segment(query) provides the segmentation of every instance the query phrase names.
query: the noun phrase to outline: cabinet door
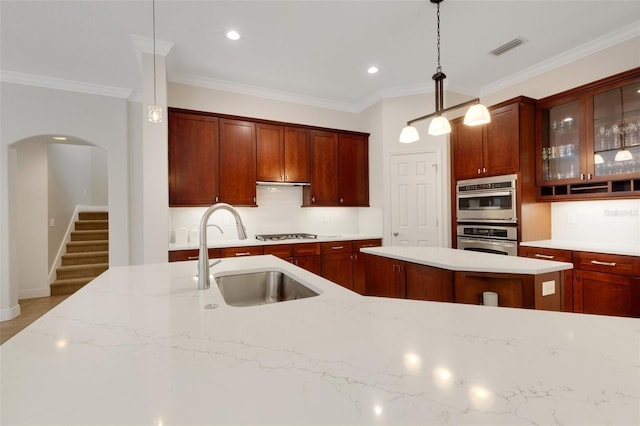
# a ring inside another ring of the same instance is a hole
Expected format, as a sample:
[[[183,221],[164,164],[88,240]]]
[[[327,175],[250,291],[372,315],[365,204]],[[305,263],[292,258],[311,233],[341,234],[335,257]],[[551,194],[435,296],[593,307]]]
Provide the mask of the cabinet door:
[[[293,244],[279,244],[277,245],[265,245],[263,248],[263,254],[268,255],[270,254],[283,259],[289,259],[293,257]]]
[[[408,299],[445,302],[454,302],[453,285],[453,272],[448,270],[410,263],[404,263],[405,275],[406,297]]]
[[[261,124],[257,124],[256,128],[257,162],[257,175],[256,180],[260,181],[275,182],[280,182],[284,181],[285,170],[283,161],[284,157],[284,127],[276,125]]]
[[[309,130],[302,128],[290,127],[286,127],[284,137],[284,179],[288,182],[309,182],[310,178],[310,164],[309,141]]]
[[[256,206],[256,140],[255,123],[246,121],[220,119],[220,201],[239,206]]]
[[[519,103],[513,104],[504,106],[491,111],[491,122],[485,126],[483,157],[484,176],[495,176],[519,172]]]
[[[572,263],[573,253],[569,250],[564,250],[532,247],[520,246],[519,251],[519,256],[545,260]],[[562,293],[563,299],[563,311],[568,312],[573,312],[573,270],[565,270],[563,284],[564,288]]]
[[[310,133],[311,163],[311,174],[308,204],[319,206],[334,206],[338,205],[338,180],[339,176],[338,163],[338,133],[312,130]]]
[[[342,286],[351,290],[353,290],[353,270],[352,253],[341,253],[339,254],[322,254],[322,261],[321,276]]]
[[[365,254],[360,252],[360,248],[373,247],[378,247],[382,245],[382,241],[379,239],[371,239],[367,240],[361,240],[353,241],[353,290],[358,293],[364,295],[366,290],[366,269]]]
[[[168,138],[169,206],[202,206],[214,204],[217,200],[219,188],[218,164],[219,160],[218,143],[218,118],[194,114],[169,112]]]
[[[405,298],[405,288],[403,262],[375,255],[365,254],[366,272],[366,295],[372,296],[402,298]]]
[[[631,317],[640,317],[640,278],[589,271],[578,270],[574,271],[574,312]]]
[[[185,261],[198,260],[199,256],[199,249],[188,249],[186,250],[181,250],[169,251],[169,262]],[[211,260],[212,259],[221,257],[220,254],[220,249],[214,248],[208,248],[208,255]]]
[[[310,256],[298,256],[293,259],[293,263],[298,266],[308,271],[320,276],[322,275],[322,271],[321,256],[319,255],[312,255]]]
[[[364,135],[344,134],[340,134],[339,139],[339,204],[346,206],[369,206],[368,165],[368,137]]]
[[[455,180],[459,180],[480,177],[482,176],[483,160],[483,130],[484,126],[465,126],[461,119],[452,122],[452,130],[451,137],[453,168],[453,172]]]

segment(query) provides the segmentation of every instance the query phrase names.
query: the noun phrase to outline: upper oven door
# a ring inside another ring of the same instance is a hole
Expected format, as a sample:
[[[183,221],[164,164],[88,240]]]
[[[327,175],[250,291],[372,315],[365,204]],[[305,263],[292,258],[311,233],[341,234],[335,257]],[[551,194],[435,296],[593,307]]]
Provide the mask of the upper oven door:
[[[515,192],[514,190],[496,191],[491,191],[480,191],[461,194],[457,194],[457,220],[462,222],[467,221],[495,222],[517,223]]]

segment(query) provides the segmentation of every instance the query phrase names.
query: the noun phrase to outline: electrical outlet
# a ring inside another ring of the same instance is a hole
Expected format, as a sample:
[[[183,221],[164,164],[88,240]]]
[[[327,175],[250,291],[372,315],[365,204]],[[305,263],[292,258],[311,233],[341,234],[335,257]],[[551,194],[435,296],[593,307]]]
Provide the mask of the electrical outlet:
[[[55,220],[54,218],[50,218],[50,223],[49,225],[51,228],[55,227]]]
[[[544,281],[542,284],[542,296],[545,296],[555,294],[555,280],[550,280],[552,281]]]

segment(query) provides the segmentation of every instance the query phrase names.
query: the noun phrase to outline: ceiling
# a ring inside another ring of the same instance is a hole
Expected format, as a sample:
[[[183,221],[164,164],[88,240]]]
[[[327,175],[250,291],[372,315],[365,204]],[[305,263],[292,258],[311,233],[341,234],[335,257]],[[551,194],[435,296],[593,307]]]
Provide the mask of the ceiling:
[[[359,0],[220,1],[155,0],[157,41],[174,43],[167,57],[168,80],[327,106],[341,110],[357,111],[384,97],[424,92],[433,89],[432,75],[436,68],[436,6],[427,0]],[[640,1],[518,0],[482,1],[445,0],[441,5],[441,63],[449,89],[475,96],[485,93],[505,82],[560,63],[640,35]],[[142,75],[131,35],[150,38],[152,34],[152,0],[90,1],[60,1],[0,0],[0,68],[5,82],[28,76],[33,81],[77,82],[88,87],[104,87],[132,97],[140,92]],[[500,56],[494,56],[488,52],[517,37],[524,39],[524,44]],[[228,29],[240,31],[241,39],[234,42],[224,37]],[[381,70],[372,76],[366,72],[371,64]]]

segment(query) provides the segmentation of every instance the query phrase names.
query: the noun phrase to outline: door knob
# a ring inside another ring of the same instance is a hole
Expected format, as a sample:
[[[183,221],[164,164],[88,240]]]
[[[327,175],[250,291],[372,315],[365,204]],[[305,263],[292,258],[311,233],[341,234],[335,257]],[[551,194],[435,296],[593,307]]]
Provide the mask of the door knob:
[[[394,236],[396,237],[400,234],[398,232],[394,232],[393,235]]]

